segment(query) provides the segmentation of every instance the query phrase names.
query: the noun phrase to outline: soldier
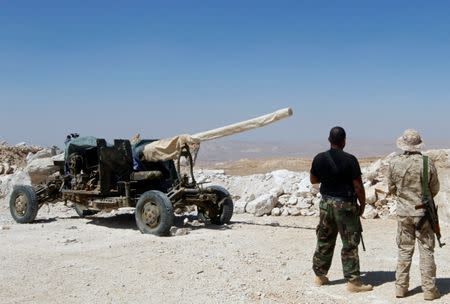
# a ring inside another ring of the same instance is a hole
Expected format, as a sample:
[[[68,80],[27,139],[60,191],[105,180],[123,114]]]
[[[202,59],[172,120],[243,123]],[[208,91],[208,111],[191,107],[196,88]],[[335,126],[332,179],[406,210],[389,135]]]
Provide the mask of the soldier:
[[[343,245],[341,253],[341,257],[344,276],[347,280],[347,289],[351,292],[358,292],[369,291],[373,289],[372,285],[362,283],[360,279],[360,273],[358,251],[358,246],[360,241],[361,229],[359,217],[364,212],[365,204],[365,192],[362,183],[360,166],[356,157],[343,151],[346,143],[346,134],[344,129],[340,127],[335,127],[330,130],[329,139],[331,146],[330,150],[316,155],[312,163],[310,174],[310,180],[312,184],[321,183],[320,190],[322,197],[320,204],[320,219],[317,229],[317,244],[313,259],[313,269],[315,273],[315,283],[320,286],[328,283],[327,274],[331,264],[338,231],[341,237]],[[359,200],[359,206],[355,200]]]
[[[434,260],[435,235],[430,224],[427,220],[418,230],[416,226],[424,215],[424,209],[415,209],[415,206],[422,204],[421,200],[422,196],[422,184],[423,157],[420,151],[423,145],[420,134],[416,130],[408,129],[403,134],[397,141],[397,145],[404,153],[393,158],[389,165],[389,191],[397,197],[397,215],[398,227],[397,231],[398,259],[396,273],[396,297],[401,298],[407,295],[409,284],[409,272],[415,245],[415,241],[417,238],[420,256],[420,266],[423,292],[425,300],[433,300],[441,297],[435,284],[436,274],[436,266]],[[433,197],[439,192],[439,183],[436,169],[432,161],[429,160],[428,170],[429,181],[428,183],[431,194]]]

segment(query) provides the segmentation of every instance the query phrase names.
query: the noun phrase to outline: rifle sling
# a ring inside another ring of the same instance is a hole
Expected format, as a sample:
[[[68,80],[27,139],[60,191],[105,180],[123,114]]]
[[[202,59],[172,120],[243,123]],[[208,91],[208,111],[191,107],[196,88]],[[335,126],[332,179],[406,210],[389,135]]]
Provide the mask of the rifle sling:
[[[422,183],[422,194],[423,198],[428,198],[430,197],[429,184],[428,186],[429,181],[428,168],[428,156],[423,156],[423,164]]]
[[[429,179],[428,172],[428,156],[423,155],[425,156],[421,157],[423,158],[423,162],[422,183],[422,195],[423,201],[430,197],[430,193],[428,183]],[[424,224],[428,219],[429,216],[427,212],[425,214],[420,220],[417,224],[416,227],[417,230],[420,230]]]
[[[328,161],[332,168],[333,174],[337,175],[339,170],[338,169],[338,168],[333,158],[332,158],[330,150],[329,150],[327,151],[326,151],[325,155]]]

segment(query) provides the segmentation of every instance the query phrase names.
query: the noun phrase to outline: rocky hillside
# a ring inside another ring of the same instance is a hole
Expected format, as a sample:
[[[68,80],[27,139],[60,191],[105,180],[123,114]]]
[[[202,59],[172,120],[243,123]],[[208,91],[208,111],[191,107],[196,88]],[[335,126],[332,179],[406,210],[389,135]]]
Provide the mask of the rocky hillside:
[[[225,187],[232,194],[235,204],[235,213],[248,213],[258,216],[268,215],[277,216],[317,216],[320,199],[320,194],[317,187],[310,184],[308,172],[278,170],[262,174],[256,174],[244,176],[225,175],[224,170],[212,170],[200,169],[195,171],[197,181],[206,184],[215,184]],[[0,149],[0,199],[6,199],[14,184],[40,184],[52,173],[56,170],[52,161],[63,156],[53,149],[46,149],[24,145],[12,146],[1,144]],[[366,191],[367,207],[363,216],[370,219],[391,217],[395,214],[396,206],[396,200],[388,193],[386,176],[388,164],[394,153],[363,168],[363,180]],[[450,222],[450,208],[447,203],[450,195],[450,150],[430,150],[425,152],[436,163],[441,183],[441,190],[436,198],[442,222]]]
[[[0,175],[6,175],[14,173],[18,168],[23,167],[26,163],[27,157],[43,149],[37,146],[30,146],[24,143],[20,143],[13,146],[9,145],[5,142],[0,142]]]
[[[9,194],[15,184],[39,184],[45,181],[49,174],[53,173],[55,169],[53,165],[53,160],[59,151],[54,148],[44,148],[36,146],[31,146],[24,143],[12,146],[3,142],[0,145],[0,200],[8,197]]]
[[[207,181],[212,184],[220,185],[228,189],[233,196],[235,203],[235,213],[251,213],[257,216],[267,215],[280,216],[297,215],[310,216],[318,216],[318,206],[321,197],[318,188],[310,184],[308,172],[296,172],[285,170],[279,170],[263,174],[258,174],[246,176],[234,176],[226,175],[223,170],[198,170],[196,173],[198,181]],[[396,205],[395,199],[388,193],[387,180],[386,176],[389,162],[396,153],[392,153],[388,156],[374,162],[369,166],[362,168],[367,200],[367,206],[363,217],[369,219],[390,217],[395,215]],[[450,195],[450,150],[430,150],[425,152],[435,163],[438,170],[441,186],[441,190],[435,199],[438,206],[441,221],[450,223],[450,207],[447,202]]]

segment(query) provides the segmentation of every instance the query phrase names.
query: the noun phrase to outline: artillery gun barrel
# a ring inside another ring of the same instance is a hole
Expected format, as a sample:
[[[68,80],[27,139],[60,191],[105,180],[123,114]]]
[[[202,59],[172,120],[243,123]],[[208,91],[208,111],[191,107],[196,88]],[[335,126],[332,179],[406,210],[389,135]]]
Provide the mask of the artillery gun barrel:
[[[205,141],[219,138],[243,132],[249,130],[261,127],[288,117],[293,114],[292,108],[285,108],[268,114],[244,121],[211,130],[191,135],[192,137],[201,141]]]
[[[285,108],[274,112],[251,119],[226,126],[203,132],[192,135],[184,134],[169,138],[159,140],[146,145],[143,151],[143,158],[148,161],[162,161],[172,159],[177,159],[182,147],[186,144],[191,145],[198,145],[203,141],[215,139],[228,136],[267,125],[285,118],[292,116],[293,112],[291,108]]]

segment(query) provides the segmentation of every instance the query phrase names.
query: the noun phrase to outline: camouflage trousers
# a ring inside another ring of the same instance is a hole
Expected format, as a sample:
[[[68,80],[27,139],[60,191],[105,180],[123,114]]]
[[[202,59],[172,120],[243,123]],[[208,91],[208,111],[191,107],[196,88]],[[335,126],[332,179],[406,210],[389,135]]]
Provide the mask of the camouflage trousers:
[[[358,217],[358,208],[355,202],[351,202],[325,197],[320,203],[320,220],[316,230],[317,238],[317,244],[313,259],[313,269],[316,275],[320,276],[328,274],[332,261],[335,245],[338,232],[339,232],[343,245],[341,253],[341,258],[344,277],[348,280],[354,280],[360,277],[359,259],[358,252],[358,247],[360,240],[360,223]]]
[[[423,291],[431,291],[435,288],[436,274],[436,267],[434,257],[435,237],[430,224],[427,220],[419,231],[415,228],[421,217],[403,216],[397,216],[398,225],[397,234],[398,256],[398,260],[396,272],[396,287],[408,289],[409,285],[409,273],[415,246],[415,240],[417,239],[420,257],[420,266],[422,285]]]

